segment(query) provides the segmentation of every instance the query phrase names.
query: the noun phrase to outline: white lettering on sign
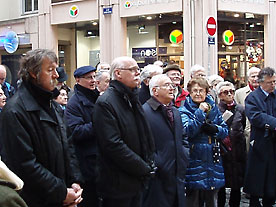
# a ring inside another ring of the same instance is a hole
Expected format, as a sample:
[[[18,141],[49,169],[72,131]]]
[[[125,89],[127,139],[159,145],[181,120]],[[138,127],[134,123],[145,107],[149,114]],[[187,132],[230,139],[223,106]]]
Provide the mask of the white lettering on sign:
[[[157,54],[156,49],[145,49],[147,50],[142,50],[140,53],[141,57],[143,57],[156,56]]]
[[[232,3],[243,3],[258,4],[265,4],[265,0],[221,0],[221,2]]]
[[[161,4],[170,3],[176,2],[178,0],[138,0],[136,1],[131,1],[131,3],[132,5],[137,7],[142,6],[157,4]]]

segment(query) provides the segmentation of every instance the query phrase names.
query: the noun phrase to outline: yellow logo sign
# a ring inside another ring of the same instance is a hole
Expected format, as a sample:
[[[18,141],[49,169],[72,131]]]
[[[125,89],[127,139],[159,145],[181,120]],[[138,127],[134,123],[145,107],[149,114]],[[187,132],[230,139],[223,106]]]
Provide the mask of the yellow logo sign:
[[[183,40],[183,33],[179,30],[173,30],[170,34],[170,39],[171,43],[178,44],[180,44]]]
[[[225,45],[232,45],[234,42],[234,33],[230,30],[226,30],[225,32],[224,30],[223,37],[223,41]]]

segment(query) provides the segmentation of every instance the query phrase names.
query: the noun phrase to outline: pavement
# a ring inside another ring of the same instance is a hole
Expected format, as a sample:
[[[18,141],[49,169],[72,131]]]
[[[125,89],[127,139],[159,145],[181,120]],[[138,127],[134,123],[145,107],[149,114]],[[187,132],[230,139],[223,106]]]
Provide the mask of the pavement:
[[[245,196],[245,193],[242,192],[241,199],[240,207],[249,207],[249,198],[248,200]],[[228,188],[226,188],[226,194],[227,198],[226,205],[224,206],[229,206],[228,203],[230,193],[230,189]],[[275,205],[272,207],[276,207],[276,202]]]

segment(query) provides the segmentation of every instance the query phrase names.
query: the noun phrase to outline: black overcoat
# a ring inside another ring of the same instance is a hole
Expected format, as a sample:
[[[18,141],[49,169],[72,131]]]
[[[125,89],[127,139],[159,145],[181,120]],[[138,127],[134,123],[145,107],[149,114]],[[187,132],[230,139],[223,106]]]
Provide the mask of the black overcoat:
[[[24,186],[21,195],[29,207],[61,207],[66,196],[67,192],[67,187],[70,187],[72,183],[81,181],[81,176],[76,158],[73,152],[72,144],[69,143],[66,132],[66,126],[56,110],[61,109],[55,102],[52,102],[57,119],[55,120],[40,106],[23,83],[13,97],[9,101],[4,108],[1,114],[0,128],[3,157],[8,167],[24,181]]]
[[[185,147],[183,136],[182,124],[179,111],[174,107],[172,108],[174,117],[174,127],[171,126],[161,106],[156,104],[156,100],[151,97],[143,106],[147,120],[149,121],[154,138],[156,150],[155,153],[155,163],[158,169],[155,178],[150,183],[148,191],[145,192],[145,199],[143,207],[169,207],[173,206],[184,207],[185,205],[185,175],[188,162],[188,143]]]
[[[251,128],[250,147],[247,168],[246,172],[245,181],[244,191],[252,195],[261,196],[265,195],[269,197],[276,197],[276,143],[275,136],[271,136],[271,132],[274,132],[276,128],[276,103],[275,90],[272,95],[266,96],[260,87],[248,95],[245,101],[245,111],[248,118],[251,124]],[[265,127],[266,123],[268,127],[267,131]]]
[[[223,153],[223,164],[225,179],[225,187],[235,189],[239,189],[243,186],[244,180],[245,171],[247,155],[246,154],[246,142],[244,134],[244,130],[246,123],[245,111],[243,106],[239,104],[234,104],[231,109],[228,109],[227,104],[221,101],[218,106],[222,114],[227,110],[231,111],[233,113],[233,117],[229,118],[226,122],[228,126],[229,136],[231,143],[231,150],[227,153]]]

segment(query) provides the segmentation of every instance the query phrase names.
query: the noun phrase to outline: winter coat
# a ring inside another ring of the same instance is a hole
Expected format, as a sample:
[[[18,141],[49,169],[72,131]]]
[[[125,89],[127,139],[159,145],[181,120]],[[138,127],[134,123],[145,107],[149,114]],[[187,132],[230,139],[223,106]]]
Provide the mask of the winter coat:
[[[141,88],[139,88],[139,93],[138,91],[139,95],[139,100],[142,105],[149,99],[151,98],[150,92],[149,90],[149,86],[147,86],[143,81],[141,84]]]
[[[174,105],[177,107],[179,107],[183,106],[185,101],[186,97],[189,93],[180,87],[178,87],[179,92],[176,99],[175,98]]]
[[[17,92],[9,101],[5,106],[1,114],[0,126],[2,143],[4,151],[3,155],[8,167],[24,181],[24,187],[21,193],[22,197],[29,206],[34,207],[61,207],[67,194],[67,189],[72,183],[81,181],[81,175],[78,169],[76,158],[73,153],[73,149],[66,135],[66,126],[56,110],[60,108],[52,101],[53,111],[56,115],[56,120],[40,106],[23,83],[20,87]]]
[[[20,196],[14,189],[15,189],[15,185],[12,183],[2,179],[0,179],[0,206],[3,207],[27,207],[26,203],[24,201]]]
[[[182,120],[184,133],[187,134],[190,147],[190,155],[189,164],[186,175],[186,182],[187,189],[193,189],[212,190],[217,189],[224,186],[224,175],[221,158],[219,163],[214,163],[213,156],[213,148],[215,144],[215,139],[224,139],[228,134],[228,128],[226,124],[223,120],[220,111],[209,94],[204,101],[210,104],[212,108],[209,113],[207,118],[206,113],[199,109],[197,104],[193,102],[190,96],[187,96],[185,101],[184,106],[179,108]],[[207,119],[217,126],[218,131],[215,136],[211,137],[204,133],[201,129],[202,124],[206,121]]]
[[[74,90],[74,94],[69,101],[66,108],[65,113],[65,118],[68,125],[72,132],[72,137],[77,157],[79,161],[80,169],[82,173],[85,180],[95,180],[96,172],[97,147],[94,127],[92,121],[92,117],[95,103],[99,95],[97,92],[83,87],[79,85],[75,85]]]
[[[7,100],[12,97],[15,93],[15,88],[9,83],[5,81],[2,85],[2,89],[7,99]]]
[[[272,95],[266,96],[260,87],[259,87],[248,95],[245,101],[245,111],[248,118],[251,124],[250,150],[249,151],[247,166],[245,178],[245,182],[244,191],[252,195],[259,196],[276,197],[276,138],[275,134],[276,124],[276,94],[275,90]]]
[[[99,174],[98,183],[100,196],[108,198],[113,198],[120,199],[133,196],[142,191],[145,177],[151,170],[150,164],[153,160],[153,148],[149,148],[149,143],[153,143],[153,139],[152,135],[149,131],[149,125],[145,118],[142,121],[148,129],[148,131],[141,136],[141,131],[138,131],[139,118],[135,112],[134,107],[128,94],[130,90],[119,81],[113,80],[104,94],[99,97],[96,103],[93,115],[93,121],[96,131],[96,135],[99,151]],[[141,104],[138,100],[138,94],[135,95],[135,104],[141,109],[140,113],[144,116]]]
[[[185,207],[185,176],[188,163],[188,145],[183,146],[184,138],[183,138],[181,117],[178,110],[174,107],[172,109],[174,117],[174,127],[172,128],[169,122],[166,114],[159,102],[152,98],[143,105],[147,120],[149,121],[154,138],[156,150],[155,153],[155,163],[157,168],[156,177],[151,182],[148,191],[146,194],[146,200],[143,207],[169,207],[174,206],[175,200],[177,199],[177,206],[181,207]]]
[[[228,153],[223,153],[223,163],[225,179],[225,187],[229,188],[238,189],[242,187],[244,182],[245,169],[247,153],[246,152],[246,142],[244,134],[244,131],[246,123],[246,119],[244,109],[242,105],[235,103],[229,110],[225,102],[221,101],[218,106],[222,114],[227,110],[232,112],[234,114],[226,122],[228,126],[229,133],[229,137],[231,144],[231,151],[227,152]]]

